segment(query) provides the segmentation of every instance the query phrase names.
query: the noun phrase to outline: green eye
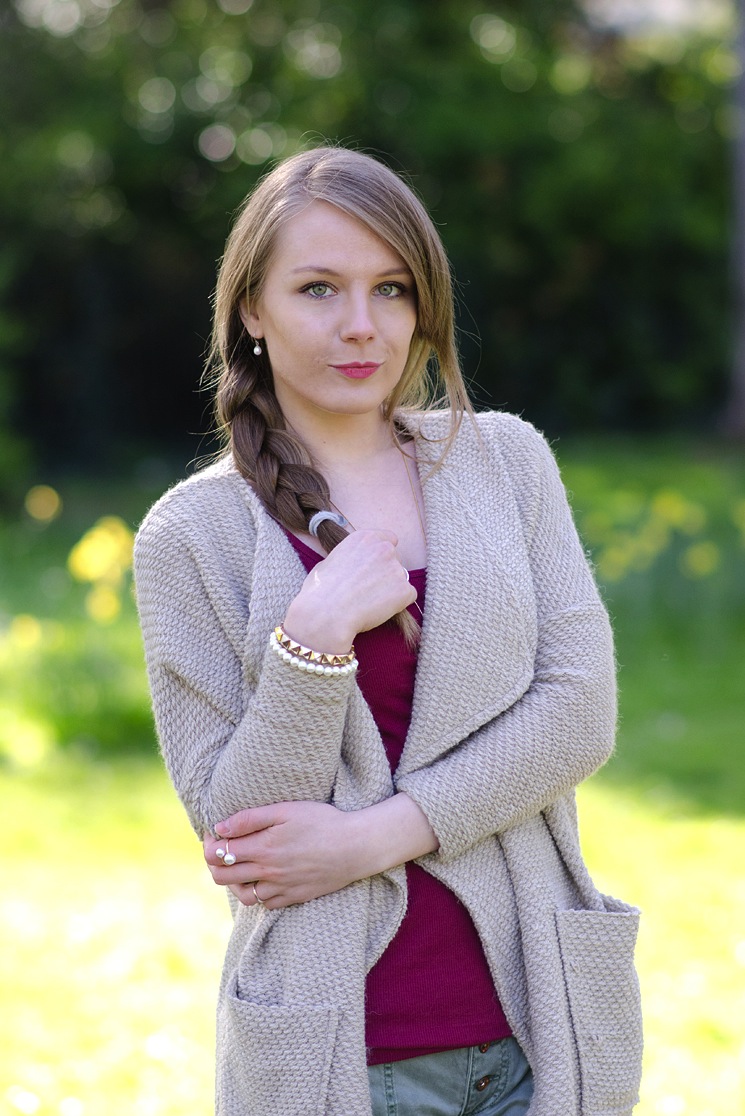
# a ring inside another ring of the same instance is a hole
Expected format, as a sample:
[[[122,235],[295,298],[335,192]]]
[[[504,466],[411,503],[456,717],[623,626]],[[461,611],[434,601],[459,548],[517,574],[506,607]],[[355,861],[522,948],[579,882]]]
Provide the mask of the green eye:
[[[380,284],[379,289],[380,294],[387,298],[393,298],[403,294],[404,293],[404,289],[401,284],[392,282]]]
[[[325,298],[331,290],[328,284],[323,282],[318,282],[309,285],[303,290],[315,298]]]

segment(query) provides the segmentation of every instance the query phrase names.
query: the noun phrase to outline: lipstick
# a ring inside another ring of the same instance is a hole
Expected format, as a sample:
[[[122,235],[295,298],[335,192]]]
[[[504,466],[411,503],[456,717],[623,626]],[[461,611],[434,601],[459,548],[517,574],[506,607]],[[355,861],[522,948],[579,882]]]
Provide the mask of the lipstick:
[[[380,363],[368,362],[350,362],[345,364],[331,365],[343,375],[352,379],[365,379],[372,375],[380,366]]]

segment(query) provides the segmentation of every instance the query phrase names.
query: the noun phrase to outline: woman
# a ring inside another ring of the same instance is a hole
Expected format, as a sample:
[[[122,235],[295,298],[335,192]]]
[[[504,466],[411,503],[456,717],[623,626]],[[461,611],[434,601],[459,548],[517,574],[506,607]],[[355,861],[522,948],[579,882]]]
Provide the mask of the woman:
[[[204,848],[214,879],[230,888],[234,927],[225,962],[218,1007],[217,1112],[223,1116],[349,1116],[475,1113],[565,1116],[630,1112],[637,1098],[641,1040],[633,951],[639,913],[595,890],[579,850],[573,790],[611,755],[615,716],[614,665],[608,621],[580,546],[552,455],[533,427],[510,415],[471,415],[454,348],[452,295],[447,260],[429,216],[407,186],[379,162],[352,151],[320,147],[278,165],[247,200],[228,239],[216,290],[214,336],[217,414],[230,449],[220,460],[163,496],[140,529],[136,550],[138,596],[157,726],[168,769]],[[447,410],[430,407],[433,381],[450,404]]]

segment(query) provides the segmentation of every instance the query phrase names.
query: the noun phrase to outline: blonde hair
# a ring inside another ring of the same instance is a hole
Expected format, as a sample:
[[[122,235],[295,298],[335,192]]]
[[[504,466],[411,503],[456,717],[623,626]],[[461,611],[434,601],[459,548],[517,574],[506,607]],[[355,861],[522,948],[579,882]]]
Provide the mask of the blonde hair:
[[[219,430],[239,470],[256,490],[269,513],[289,530],[306,532],[311,515],[330,506],[329,487],[302,443],[287,427],[273,389],[270,361],[265,352],[257,356],[240,315],[239,306],[256,304],[261,295],[277,234],[287,221],[313,200],[324,200],[362,223],[395,251],[405,262],[413,275],[417,299],[417,321],[403,375],[384,405],[383,416],[401,431],[406,412],[420,412],[449,405],[450,429],[443,443],[443,457],[457,432],[464,413],[471,410],[456,351],[452,281],[447,257],[438,233],[422,202],[401,178],[373,157],[341,147],[318,147],[290,157],[267,174],[242,204],[228,239],[218,275],[215,297],[212,342],[208,370],[215,387],[215,412]],[[345,537],[345,530],[328,521],[320,526],[318,536],[327,552]]]

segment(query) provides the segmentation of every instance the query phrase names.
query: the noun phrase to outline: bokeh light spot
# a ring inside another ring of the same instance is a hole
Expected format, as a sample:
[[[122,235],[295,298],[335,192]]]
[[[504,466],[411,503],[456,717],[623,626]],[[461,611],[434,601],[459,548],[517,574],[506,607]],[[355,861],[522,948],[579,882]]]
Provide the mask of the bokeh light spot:
[[[62,136],[57,145],[57,155],[60,162],[64,165],[75,170],[80,170],[89,165],[95,155],[95,147],[93,139],[88,133],[81,131],[71,131]]]
[[[114,621],[121,612],[121,602],[119,596],[113,588],[104,584],[98,584],[87,594],[85,604],[86,610],[91,619],[100,624],[108,624]]]
[[[43,24],[49,32],[58,37],[65,37],[71,35],[79,28],[83,21],[83,14],[77,0],[50,0],[45,9],[43,17]]]
[[[41,1102],[38,1096],[29,1090],[18,1085],[13,1084],[7,1091],[5,1095],[8,1102],[15,1111],[31,1116],[39,1110]]]
[[[585,56],[574,54],[560,56],[554,64],[550,72],[550,80],[553,87],[561,94],[570,95],[581,92],[588,85],[592,72],[591,62]]]
[[[724,46],[719,46],[710,52],[704,59],[704,71],[709,79],[718,84],[729,84],[735,81],[742,73],[742,65],[736,53]]]
[[[217,0],[219,8],[227,14],[234,15],[241,15],[246,13],[252,6],[254,0]]]
[[[198,138],[198,149],[203,156],[213,162],[222,162],[229,158],[234,152],[236,145],[236,138],[232,129],[226,125],[220,124],[213,124],[202,131]]]
[[[298,69],[317,79],[327,79],[338,75],[342,65],[342,58],[339,46],[342,37],[337,26],[330,24],[318,24],[304,21],[288,32],[285,41],[285,52]]]
[[[133,541],[133,533],[119,517],[109,516],[101,519],[87,532],[73,548],[68,557],[68,568],[75,580],[93,582],[104,581],[110,584],[119,584],[124,573],[131,565]]]
[[[199,61],[200,69],[205,77],[219,84],[228,85],[231,89],[244,83],[251,74],[253,64],[249,55],[244,51],[228,49],[220,47],[210,47],[201,54]]]
[[[153,77],[142,84],[138,92],[138,99],[140,104],[146,111],[156,114],[164,113],[171,109],[175,102],[176,92],[174,85],[170,80],[164,77]]]
[[[229,82],[215,80],[201,75],[195,80],[193,88],[196,94],[197,102],[202,108],[206,106],[210,107],[223,102],[229,98],[233,92],[234,86]],[[189,106],[185,96],[185,103]]]
[[[33,650],[41,645],[43,634],[42,625],[37,618],[29,614],[19,614],[13,618],[10,625],[9,634],[11,644],[16,648],[23,651]]]
[[[47,523],[57,518],[62,509],[62,501],[57,491],[49,485],[38,485],[33,487],[27,492],[24,503],[27,513],[38,522]]]
[[[704,578],[712,575],[719,568],[721,561],[721,554],[718,546],[710,541],[701,541],[688,547],[681,556],[681,568],[684,574],[693,578]]]
[[[237,139],[236,152],[241,161],[250,164],[260,164],[270,157],[274,151],[274,146],[272,138],[264,128],[255,128],[246,131]]]
[[[515,49],[517,38],[515,28],[499,16],[485,13],[474,17],[470,25],[470,33],[472,38],[480,48],[486,60],[497,63],[505,61],[511,57]]]
[[[23,715],[13,710],[0,710],[0,753],[17,767],[32,768],[44,760],[55,747],[54,731],[46,722]],[[21,1108],[16,1104],[19,1111],[28,1111]]]
[[[702,529],[706,522],[706,513],[703,507],[689,500],[679,492],[673,489],[663,489],[658,491],[652,499],[651,508],[651,514],[666,523],[688,534],[693,534]]]

